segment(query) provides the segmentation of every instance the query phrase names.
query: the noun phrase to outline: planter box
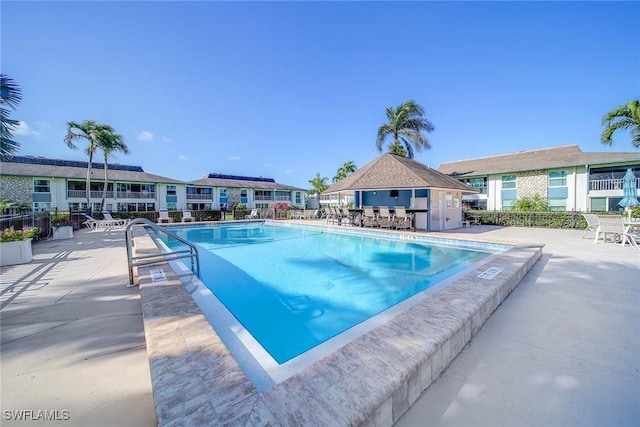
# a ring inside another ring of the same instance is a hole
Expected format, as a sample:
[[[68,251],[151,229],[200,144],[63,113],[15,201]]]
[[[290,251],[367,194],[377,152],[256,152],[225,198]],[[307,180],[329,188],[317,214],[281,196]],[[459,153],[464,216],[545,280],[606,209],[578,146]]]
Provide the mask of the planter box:
[[[64,239],[68,239],[73,238],[73,227],[69,226],[63,226],[61,227],[53,228],[53,239],[55,240]]]
[[[0,266],[12,265],[29,263],[33,259],[32,252],[31,239],[12,242],[6,242],[0,243]]]

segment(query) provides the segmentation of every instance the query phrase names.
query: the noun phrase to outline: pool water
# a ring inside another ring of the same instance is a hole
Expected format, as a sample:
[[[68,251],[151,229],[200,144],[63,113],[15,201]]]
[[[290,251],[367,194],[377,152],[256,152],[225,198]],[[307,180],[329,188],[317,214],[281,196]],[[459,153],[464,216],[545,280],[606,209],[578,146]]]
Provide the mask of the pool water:
[[[408,241],[331,233],[316,229],[288,227],[259,223],[242,223],[226,225],[174,227],[171,231],[200,247],[201,280],[206,286],[278,363],[282,364],[404,300],[490,256],[494,252],[448,246],[430,245]],[[163,240],[168,247],[178,247],[182,244],[165,236]]]

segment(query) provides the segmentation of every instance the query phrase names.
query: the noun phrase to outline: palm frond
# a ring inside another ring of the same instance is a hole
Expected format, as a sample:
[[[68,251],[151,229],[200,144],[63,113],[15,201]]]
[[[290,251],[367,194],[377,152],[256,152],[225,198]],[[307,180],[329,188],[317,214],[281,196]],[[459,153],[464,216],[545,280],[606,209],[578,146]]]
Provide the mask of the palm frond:
[[[17,106],[22,100],[22,96],[20,87],[16,84],[14,80],[4,74],[0,74],[0,103],[9,105],[14,111]]]

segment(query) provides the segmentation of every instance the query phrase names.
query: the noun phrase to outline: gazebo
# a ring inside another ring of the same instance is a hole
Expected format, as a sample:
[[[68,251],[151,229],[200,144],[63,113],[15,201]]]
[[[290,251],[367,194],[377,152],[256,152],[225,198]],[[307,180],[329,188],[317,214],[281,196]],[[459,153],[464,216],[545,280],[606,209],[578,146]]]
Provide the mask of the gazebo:
[[[359,209],[365,206],[387,206],[393,209],[394,206],[403,206],[413,212],[415,216],[414,224],[417,229],[436,231],[461,227],[463,219],[461,201],[463,193],[477,193],[478,190],[415,160],[390,153],[385,153],[338,182],[328,187],[321,195],[353,193],[353,208]]]

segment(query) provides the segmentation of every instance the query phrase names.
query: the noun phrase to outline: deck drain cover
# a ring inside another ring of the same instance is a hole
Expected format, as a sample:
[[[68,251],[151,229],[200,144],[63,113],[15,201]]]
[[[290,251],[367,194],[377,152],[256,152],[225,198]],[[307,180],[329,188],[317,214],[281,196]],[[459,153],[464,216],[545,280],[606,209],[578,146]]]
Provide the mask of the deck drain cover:
[[[154,284],[161,282],[165,282],[168,280],[167,279],[162,269],[151,269],[149,273]]]
[[[503,268],[492,267],[479,274],[477,277],[489,280],[492,279],[501,272],[503,271]]]

